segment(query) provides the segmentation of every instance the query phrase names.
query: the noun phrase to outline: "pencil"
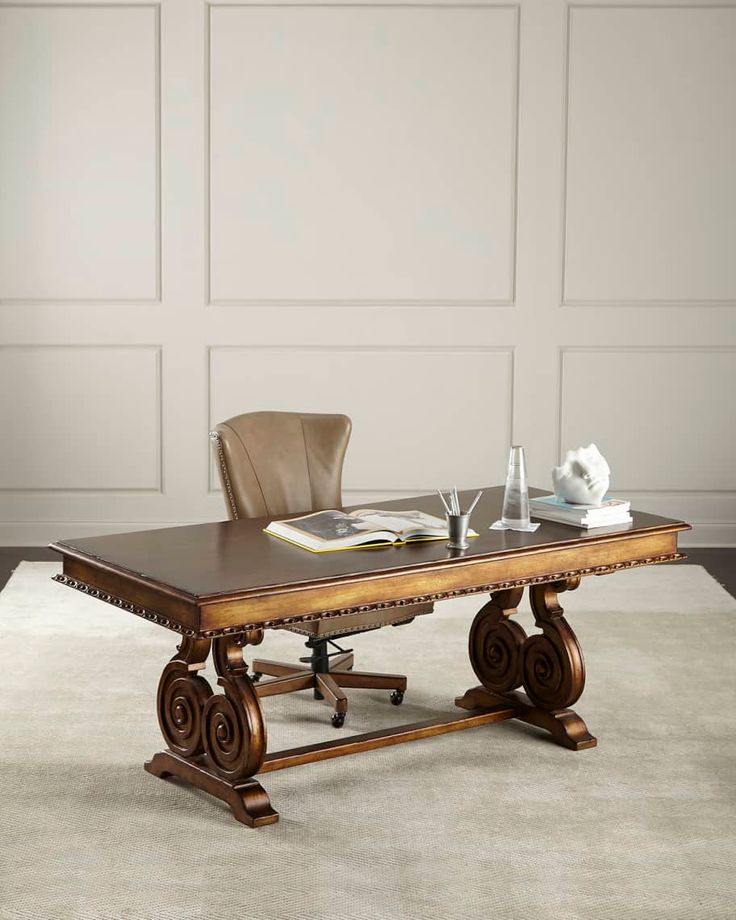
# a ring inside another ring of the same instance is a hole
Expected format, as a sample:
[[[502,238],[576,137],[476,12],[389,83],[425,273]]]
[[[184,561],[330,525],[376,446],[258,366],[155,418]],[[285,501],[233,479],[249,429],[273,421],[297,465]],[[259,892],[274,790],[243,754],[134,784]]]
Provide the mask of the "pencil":
[[[438,494],[447,513],[447,514],[451,514],[452,513],[448,505],[442,492],[438,489],[437,490],[436,489],[437,493]]]
[[[482,490],[477,493],[470,506],[466,514],[471,514],[478,501],[483,494]]]

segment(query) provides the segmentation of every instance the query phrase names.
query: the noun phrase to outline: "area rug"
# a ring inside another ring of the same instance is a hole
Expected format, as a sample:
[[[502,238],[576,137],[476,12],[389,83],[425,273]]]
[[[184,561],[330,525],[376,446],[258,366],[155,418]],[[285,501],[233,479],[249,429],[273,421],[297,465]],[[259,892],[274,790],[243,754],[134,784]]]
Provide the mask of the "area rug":
[[[596,749],[576,753],[557,747],[532,727],[509,722],[272,774],[263,779],[281,822],[254,832],[234,822],[224,804],[180,784],[159,780],[142,771],[142,762],[162,746],[155,716],[155,692],[162,665],[175,652],[175,635],[52,582],[54,563],[22,563],[0,596],[0,709],[0,917],[4,920],[349,920],[629,920],[731,920],[736,902],[736,603],[701,567],[664,565],[584,580],[578,591],[560,597],[586,655],[589,682],[577,708],[600,743]],[[476,684],[466,655],[467,627],[483,599],[470,597],[440,604],[432,617],[350,639],[360,669],[405,672],[410,685],[402,708],[391,707],[386,692],[353,690],[344,735],[452,711],[453,696]],[[264,699],[271,749],[336,737],[327,707],[304,693]],[[288,660],[305,653],[297,635],[269,633],[258,654]],[[532,630],[528,609],[520,620]]]

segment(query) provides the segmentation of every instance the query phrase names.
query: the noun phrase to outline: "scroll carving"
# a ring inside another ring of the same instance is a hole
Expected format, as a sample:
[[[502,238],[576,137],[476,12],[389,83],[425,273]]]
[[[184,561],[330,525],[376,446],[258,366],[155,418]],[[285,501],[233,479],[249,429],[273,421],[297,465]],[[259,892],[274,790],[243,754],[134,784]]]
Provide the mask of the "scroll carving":
[[[196,672],[203,668],[212,643],[209,639],[185,638],[174,657],[165,667],[159,684],[158,703],[159,725],[170,750],[157,753],[145,766],[147,771],[159,777],[178,776],[227,802],[238,820],[252,827],[275,823],[279,815],[271,806],[267,793],[253,777],[261,769],[266,751],[266,730],[260,704],[243,658],[243,646],[249,643],[258,644],[264,633],[259,629],[243,635],[216,639],[213,655],[222,693],[214,693],[207,681]]]
[[[206,753],[213,769],[222,777],[232,781],[248,778],[259,770],[266,752],[266,728],[257,694],[249,677],[243,655],[244,636],[216,639],[213,655],[223,693],[213,693],[209,683],[196,672],[203,667],[211,646],[211,640],[186,638],[162,673],[158,693],[158,720],[163,735],[171,751],[189,760]],[[262,631],[255,631],[248,637],[257,643],[262,637]]]
[[[531,585],[530,600],[539,633],[527,636],[522,628],[509,619],[521,599],[521,589],[497,592],[477,615],[470,630],[469,651],[471,664],[482,685],[471,689],[455,701],[457,706],[470,710],[510,704],[516,712],[514,717],[549,731],[556,742],[575,751],[594,747],[597,743],[582,719],[569,707],[579,699],[585,685],[585,670],[582,652],[576,636],[564,617],[556,595],[579,587],[580,576],[569,574],[555,582]],[[515,689],[523,685],[525,694]]]
[[[181,644],[177,653],[165,667],[159,683],[157,699],[157,712],[160,729],[170,749],[182,757],[191,758],[202,754],[204,750],[202,739],[202,713],[206,703],[213,693],[208,682],[195,672],[203,667],[210,648],[210,641],[186,638]]]
[[[482,685],[492,692],[505,693],[518,687],[522,684],[521,667],[521,653],[526,637],[524,629],[509,617],[514,614],[523,594],[523,588],[515,588],[495,593],[490,601],[477,614],[470,629],[469,642],[469,655],[471,664]]]
[[[572,706],[582,694],[585,683],[585,667],[581,648],[573,631],[563,616],[563,610],[557,601],[557,593],[577,589],[581,578],[576,577],[557,583],[533,586],[530,590],[530,600],[536,623],[543,633],[529,637],[524,644],[522,654],[522,672],[524,689],[533,703],[546,710],[561,710]]]
[[[219,684],[223,687],[224,693],[213,695],[207,702],[203,715],[203,738],[204,748],[214,769],[224,778],[234,781],[251,777],[260,769],[266,750],[266,729],[257,695],[250,679],[244,674],[219,679]]]
[[[267,733],[260,704],[243,658],[243,646],[248,643],[257,644],[263,639],[263,630],[254,630],[243,636],[216,639],[213,654],[216,669],[219,675],[218,683],[223,689],[223,693],[211,696],[204,709],[202,720],[202,739],[205,751],[214,770],[225,779],[235,782],[253,776],[261,767],[266,751]]]

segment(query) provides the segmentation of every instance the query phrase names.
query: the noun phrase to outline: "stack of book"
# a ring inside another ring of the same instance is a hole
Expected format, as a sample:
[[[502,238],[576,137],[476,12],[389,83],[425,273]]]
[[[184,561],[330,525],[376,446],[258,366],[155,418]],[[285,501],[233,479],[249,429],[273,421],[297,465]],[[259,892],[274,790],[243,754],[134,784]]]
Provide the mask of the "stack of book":
[[[571,504],[553,495],[530,499],[530,512],[533,517],[571,525],[575,527],[587,529],[627,524],[633,520],[630,514],[630,502],[616,499],[604,499],[600,504],[594,505]]]

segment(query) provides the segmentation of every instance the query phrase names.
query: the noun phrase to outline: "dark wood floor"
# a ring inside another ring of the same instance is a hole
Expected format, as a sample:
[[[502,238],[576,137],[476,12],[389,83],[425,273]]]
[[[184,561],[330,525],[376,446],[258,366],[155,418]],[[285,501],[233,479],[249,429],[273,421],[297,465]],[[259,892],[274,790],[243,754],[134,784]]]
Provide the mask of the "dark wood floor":
[[[44,547],[0,547],[0,590],[4,587],[12,572],[20,561],[59,561],[61,557],[57,554]]]
[[[736,548],[715,548],[713,549],[686,549],[689,563],[704,566],[714,578],[736,598]],[[11,573],[20,561],[56,561],[60,559],[58,555],[43,547],[0,547],[0,589],[5,585]]]

